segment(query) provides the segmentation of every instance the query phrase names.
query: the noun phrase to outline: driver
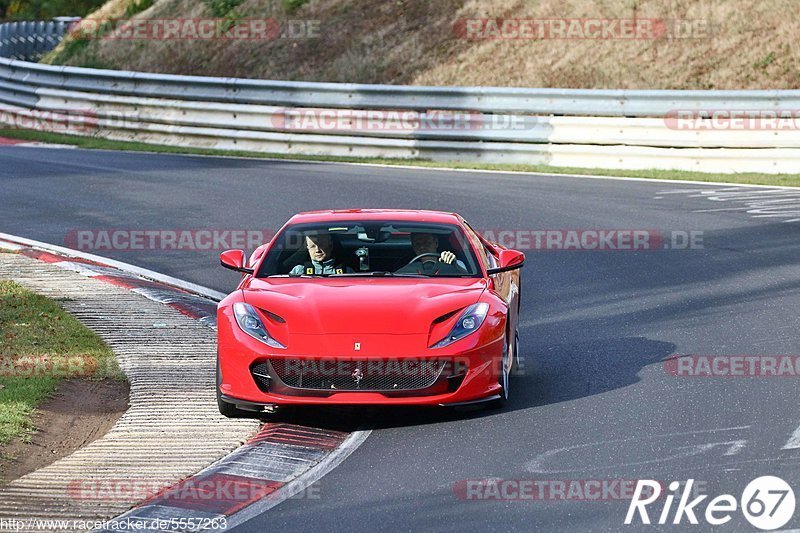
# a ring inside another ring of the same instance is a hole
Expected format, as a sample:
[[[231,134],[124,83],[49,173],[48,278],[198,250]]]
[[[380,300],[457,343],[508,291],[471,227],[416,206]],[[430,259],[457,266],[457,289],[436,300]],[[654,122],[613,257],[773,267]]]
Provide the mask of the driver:
[[[411,234],[411,243],[415,256],[428,253],[433,254],[438,254],[439,243],[439,239],[437,235],[430,233],[421,233],[415,232]],[[467,272],[466,265],[460,260],[456,259],[456,255],[452,251],[446,250],[440,253],[437,261],[449,265],[453,265],[462,271]]]
[[[289,274],[294,276],[307,275],[333,274],[352,273],[352,269],[336,262],[336,260],[333,256],[333,241],[330,234],[325,233],[316,235],[306,235],[305,242],[309,255],[310,261],[296,266],[292,268]]]

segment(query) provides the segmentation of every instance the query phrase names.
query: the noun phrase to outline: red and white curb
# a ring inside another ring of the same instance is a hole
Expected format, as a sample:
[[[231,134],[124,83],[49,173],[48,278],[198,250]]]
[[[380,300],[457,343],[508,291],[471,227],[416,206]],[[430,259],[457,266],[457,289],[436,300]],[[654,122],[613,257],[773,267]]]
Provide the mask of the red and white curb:
[[[65,267],[69,267],[66,263],[72,262],[86,264],[88,263],[114,269],[121,275],[134,276],[160,283],[167,288],[175,288],[214,300],[220,300],[226,296],[225,294],[199,285],[153,271],[104,257],[68,248],[21,237],[0,232],[0,242],[4,243],[6,248],[17,251],[28,249],[37,250],[51,254],[65,261]]]
[[[111,520],[105,531],[119,531],[121,527],[133,528],[138,531],[197,531],[232,527],[264,512],[310,487],[349,456],[370,435],[370,430],[361,430],[350,433],[284,423],[266,423],[256,435],[239,448],[205,469],[161,491],[127,512]],[[215,327],[216,301],[225,296],[221,293],[161,274],[97,256],[11,235],[0,233],[0,249],[10,249],[22,255],[126,289],[178,310],[182,314],[195,319],[210,327]],[[93,493],[77,497],[104,497],[95,487]],[[80,492],[80,486],[71,488]]]
[[[346,433],[282,424],[266,424],[256,436],[231,454],[203,471],[162,492],[138,507],[114,519],[114,526],[98,531],[109,532],[122,525],[132,530],[145,531],[195,531],[229,529],[260,515],[284,501],[306,491],[314,497],[310,490],[316,482],[346,459],[369,436],[369,429]]]
[[[155,281],[121,271],[115,268],[108,267],[96,262],[80,258],[67,258],[50,252],[27,247],[20,247],[17,251],[23,255],[69,270],[121,287],[126,288],[151,300],[159,302],[174,308],[185,315],[199,320],[208,326],[215,327],[216,301],[208,298]],[[0,240],[0,249],[9,245]]]

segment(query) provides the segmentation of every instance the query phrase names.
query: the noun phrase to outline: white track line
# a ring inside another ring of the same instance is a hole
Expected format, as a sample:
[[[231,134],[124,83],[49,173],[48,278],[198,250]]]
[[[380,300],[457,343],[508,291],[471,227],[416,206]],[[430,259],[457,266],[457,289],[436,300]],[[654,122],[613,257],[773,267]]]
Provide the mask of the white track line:
[[[783,450],[794,449],[800,448],[800,427],[798,427],[791,436],[787,442],[782,448]]]

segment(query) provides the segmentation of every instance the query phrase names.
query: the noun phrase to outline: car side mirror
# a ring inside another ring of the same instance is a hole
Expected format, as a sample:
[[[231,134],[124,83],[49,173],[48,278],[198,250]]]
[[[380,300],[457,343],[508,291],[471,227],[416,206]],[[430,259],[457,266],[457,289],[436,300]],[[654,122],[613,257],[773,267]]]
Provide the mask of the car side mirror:
[[[220,262],[223,267],[236,271],[248,274],[251,274],[255,271],[251,268],[245,268],[245,254],[243,250],[228,250],[221,253],[220,258]]]
[[[519,251],[510,249],[505,249],[500,251],[499,256],[499,267],[488,269],[488,274],[490,275],[521,268],[524,266],[525,254]]]

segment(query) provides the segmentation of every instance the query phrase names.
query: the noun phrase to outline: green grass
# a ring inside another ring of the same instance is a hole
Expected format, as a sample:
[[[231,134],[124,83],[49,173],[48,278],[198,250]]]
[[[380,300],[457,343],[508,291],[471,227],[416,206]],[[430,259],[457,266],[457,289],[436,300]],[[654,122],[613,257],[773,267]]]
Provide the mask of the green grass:
[[[302,6],[308,2],[308,0],[282,0],[282,4],[284,8],[287,13],[292,14],[296,13]]]
[[[75,38],[67,36],[63,46],[58,55],[59,61],[66,62],[74,56],[88,48],[89,44],[89,39],[83,38]]]
[[[127,6],[125,11],[124,18],[130,18],[141,12],[145,11],[154,5],[155,0],[132,0]]]
[[[221,18],[227,17],[245,0],[204,0],[205,3],[214,17]]]
[[[407,165],[431,168],[449,168],[519,172],[534,172],[554,174],[570,174],[650,178],[670,180],[686,180],[800,187],[800,174],[770,174],[748,173],[726,174],[652,169],[648,170],[630,170],[596,169],[520,164],[500,164],[453,162],[437,162],[419,159],[391,159],[300,155],[191,148],[122,141],[116,141],[95,137],[86,137],[18,129],[0,129],[0,136],[33,141],[73,145],[87,149],[136,151],[159,153],[278,159],[329,162],[346,162],[393,165]]]
[[[0,17],[9,20],[42,20],[64,15],[83,16],[93,11],[102,5],[106,0],[3,0],[0,3]]]
[[[765,57],[754,63],[754,69],[764,70],[774,62],[776,58],[774,52],[769,52]]]
[[[33,432],[31,418],[36,407],[47,399],[55,390],[60,379],[79,376],[101,379],[107,378],[125,379],[111,351],[98,337],[60,307],[56,301],[33,293],[10,281],[0,280],[0,446],[17,437],[28,440]]]

